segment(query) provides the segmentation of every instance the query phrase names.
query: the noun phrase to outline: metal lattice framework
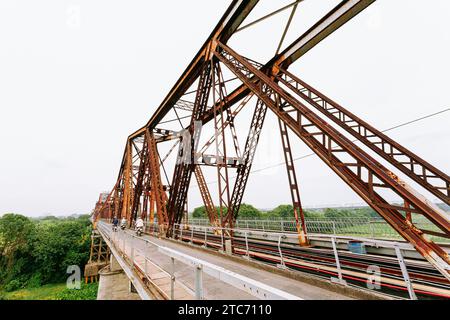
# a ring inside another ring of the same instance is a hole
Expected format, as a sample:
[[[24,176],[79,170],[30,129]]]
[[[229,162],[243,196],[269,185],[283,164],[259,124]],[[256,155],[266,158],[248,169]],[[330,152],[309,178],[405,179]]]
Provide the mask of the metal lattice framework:
[[[241,26],[259,0],[239,1],[235,0],[230,6],[206,42],[146,125],[128,137],[116,185],[105,201],[97,205],[93,215],[97,218],[126,217],[130,224],[139,215],[152,221],[156,215],[158,223],[167,235],[171,234],[174,224],[180,223],[186,211],[188,193],[193,172],[210,221],[213,226],[232,227],[236,220],[250,174],[256,150],[267,112],[272,112],[278,119],[284,156],[300,245],[308,245],[308,240],[300,198],[300,194],[291,149],[291,140],[295,138],[303,142],[338,176],[438,270],[450,280],[449,255],[439,245],[429,239],[429,235],[450,238],[450,220],[448,216],[376,159],[375,155],[410,178],[421,187],[450,205],[450,177],[288,71],[289,67],[320,42],[372,4],[374,0],[347,0],[340,3],[283,51],[280,50],[296,9],[302,1],[296,1],[272,14],[288,8],[292,10],[275,56],[265,64],[260,64],[241,55],[227,45],[229,39],[238,32],[263,19]],[[250,107],[255,99],[254,111],[242,153],[234,120],[242,109]],[[214,167],[217,179],[217,210],[201,167]],[[423,230],[414,224],[413,213],[427,218],[439,231]],[[204,129],[208,124],[212,124],[215,133],[200,147]],[[384,194],[387,190],[402,200],[402,204],[390,204]],[[165,156],[160,156],[160,146],[164,143],[174,143]],[[165,161],[177,150],[172,170],[167,170],[171,165]],[[230,181],[231,171],[237,174],[233,186]],[[179,130],[167,127],[169,123],[179,124]],[[360,142],[371,150],[365,151],[355,143]],[[357,140],[350,140],[342,131],[351,135]],[[230,86],[232,81],[238,81],[239,85]],[[175,119],[167,120],[171,113]],[[214,148],[214,153],[207,152]]]

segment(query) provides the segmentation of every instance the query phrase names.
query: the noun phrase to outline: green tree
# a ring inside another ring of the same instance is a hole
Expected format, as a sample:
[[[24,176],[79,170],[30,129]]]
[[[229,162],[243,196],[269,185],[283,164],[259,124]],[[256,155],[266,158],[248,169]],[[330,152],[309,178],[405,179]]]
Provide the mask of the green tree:
[[[77,219],[71,218],[57,218],[35,219],[31,220],[23,216],[14,214],[5,214],[0,220],[0,287],[7,291],[11,291],[26,287],[38,287],[43,284],[61,282],[65,280],[67,267],[73,265],[84,266],[89,258],[91,224],[88,216],[81,216]]]
[[[195,208],[192,214],[193,219],[194,218],[203,219],[207,218],[206,208],[203,206]]]
[[[379,217],[377,213],[372,209],[368,207],[363,207],[365,208],[352,208],[348,209],[330,208],[325,209],[324,214],[325,217],[330,219],[335,218],[375,218]]]
[[[10,261],[16,252],[21,251],[25,251],[29,249],[29,241],[33,234],[34,230],[34,225],[31,220],[21,215],[13,214],[5,214],[0,220],[0,249],[3,257],[5,257]]]
[[[336,218],[342,218],[346,216],[345,213],[341,212],[343,211],[338,209],[332,208],[327,208],[324,210],[324,214],[325,218],[331,219]]]
[[[269,212],[268,215],[270,217],[286,219],[294,218],[294,210],[292,205],[288,205],[282,204],[284,205],[280,205]]]
[[[37,232],[35,248],[33,255],[37,268],[41,274],[43,283],[53,283],[63,281],[66,277],[66,271],[68,266],[73,265],[77,265],[81,267],[85,265],[89,257],[89,251],[90,239],[89,237],[91,230],[89,225],[86,221],[80,220],[75,221],[65,220],[49,224],[39,224],[37,228]]]
[[[241,204],[238,217],[242,219],[249,218],[258,218],[262,217],[262,215],[261,211],[260,211],[251,205],[243,203],[244,204]]]
[[[318,211],[314,211],[304,210],[303,213],[305,218],[322,219],[324,218],[324,214],[322,212]]]
[[[14,290],[23,287],[29,276],[32,271],[33,264],[30,258],[33,248],[32,246],[35,233],[35,226],[31,220],[21,215],[13,214],[5,214],[0,220],[0,286],[5,286],[7,290]]]

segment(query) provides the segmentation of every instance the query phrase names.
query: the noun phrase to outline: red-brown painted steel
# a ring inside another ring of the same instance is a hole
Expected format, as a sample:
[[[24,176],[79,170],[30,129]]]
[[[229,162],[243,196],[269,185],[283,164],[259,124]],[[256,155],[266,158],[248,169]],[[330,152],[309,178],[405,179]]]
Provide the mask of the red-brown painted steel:
[[[205,153],[209,147],[215,146],[215,163],[208,164],[217,167],[219,204],[223,224],[231,227],[237,217],[244,193],[267,108],[279,118],[284,153],[299,233],[306,232],[302,218],[298,184],[287,134],[288,128],[309,147],[346,183],[445,276],[450,279],[449,256],[441,247],[427,238],[425,233],[446,237],[450,236],[450,223],[448,217],[389,170],[311,110],[308,106],[317,109],[409,177],[448,204],[449,200],[449,179],[447,175],[302,81],[285,70],[295,61],[300,58],[320,42],[370,5],[375,0],[347,0],[340,3],[282,52],[263,65],[242,57],[226,45],[227,41],[234,33],[257,4],[256,0],[235,0],[230,6],[208,39],[146,125],[128,137],[116,185],[104,203],[98,203],[94,212],[94,217],[110,218],[114,215],[127,218],[130,223],[139,214],[152,220],[155,204],[159,224],[168,228],[168,236],[174,224],[180,222],[186,211],[188,193],[192,172],[197,171],[197,179],[205,204],[208,208],[211,224],[218,220],[206,181],[196,160],[211,156]],[[240,161],[236,160],[240,155],[238,134],[234,125],[234,118],[250,100],[253,94],[259,99],[254,114],[245,148]],[[179,145],[178,159],[168,186],[163,185],[160,171],[161,165],[168,180],[165,169],[158,153],[157,143],[175,139],[179,142],[172,149]],[[189,113],[190,122],[185,131],[177,132],[164,128],[162,119],[172,110]],[[201,130],[196,128],[198,123],[207,124],[213,119],[215,135],[197,152]],[[222,70],[224,64],[243,84],[229,94]],[[422,230],[413,222],[412,213],[419,214],[429,219],[441,231]],[[230,127],[237,158],[227,156],[225,133],[226,127]],[[403,200],[404,205],[392,205],[379,193],[380,189],[391,191]],[[183,95],[198,80],[195,102],[185,101]],[[229,170],[237,169],[237,179],[233,190],[230,194]],[[229,110],[242,100],[233,113]],[[408,160],[402,161],[398,158],[407,156]],[[207,105],[212,95],[212,106]]]

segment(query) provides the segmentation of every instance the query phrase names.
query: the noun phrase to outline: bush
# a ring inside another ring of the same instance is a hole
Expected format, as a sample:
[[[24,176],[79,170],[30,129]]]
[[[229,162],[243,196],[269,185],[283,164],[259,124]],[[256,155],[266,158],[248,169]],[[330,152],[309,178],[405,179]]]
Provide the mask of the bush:
[[[286,219],[293,218],[294,216],[294,209],[292,205],[279,205],[279,206],[268,212],[267,215],[270,218],[279,218]]]
[[[46,284],[64,282],[67,277],[66,270],[69,265],[85,266],[89,258],[91,224],[87,216],[81,216],[77,219],[71,218],[58,218],[51,217],[43,219],[29,219],[23,216],[14,214],[6,214],[0,218],[0,287],[9,292],[27,287],[34,288]]]
[[[69,289],[67,288],[61,292],[57,294],[57,299],[60,300],[96,300],[98,288],[98,283],[84,284],[83,282],[80,289]]]
[[[42,276],[40,273],[36,273],[28,280],[27,285],[28,288],[37,288],[41,286],[42,286],[43,282],[42,280]]]
[[[4,286],[4,290],[7,292],[11,292],[22,288],[24,287],[24,284],[18,279],[14,279],[12,280]]]
[[[192,214],[193,219],[194,218],[197,218],[202,219],[207,218],[206,209],[204,206],[199,207],[195,208]]]

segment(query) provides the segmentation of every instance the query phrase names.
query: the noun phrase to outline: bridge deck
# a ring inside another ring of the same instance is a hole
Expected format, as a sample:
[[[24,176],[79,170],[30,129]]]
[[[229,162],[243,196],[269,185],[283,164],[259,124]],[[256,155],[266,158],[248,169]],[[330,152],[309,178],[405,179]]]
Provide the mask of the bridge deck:
[[[163,296],[170,297],[170,273],[173,267],[171,258],[160,252],[156,246],[149,245],[144,239],[149,240],[159,246],[163,246],[216,265],[238,274],[260,282],[306,300],[346,300],[352,298],[343,294],[331,291],[278,274],[260,269],[256,267],[222,256],[185,244],[145,235],[140,238],[132,237],[133,232],[127,231],[108,232],[112,241],[129,262],[133,261],[134,267],[146,276],[147,280],[156,285]],[[204,298],[211,300],[220,299],[227,300],[256,299],[253,296],[228,284],[204,273],[203,278]],[[194,299],[195,276],[193,267],[175,260],[174,268],[177,281],[175,288],[175,299]]]
[[[247,277],[264,283],[268,285],[299,297],[306,300],[336,300],[351,299],[350,297],[305,283],[277,274],[231,260],[226,257],[221,257],[215,254],[206,252],[195,247],[180,243],[148,236],[152,241],[162,245],[206,261],[220,266],[226,269]],[[209,296],[213,298],[216,296],[221,299],[255,299],[246,293],[237,292],[238,290],[224,283],[213,280],[214,285],[210,287],[207,282],[205,286]]]

